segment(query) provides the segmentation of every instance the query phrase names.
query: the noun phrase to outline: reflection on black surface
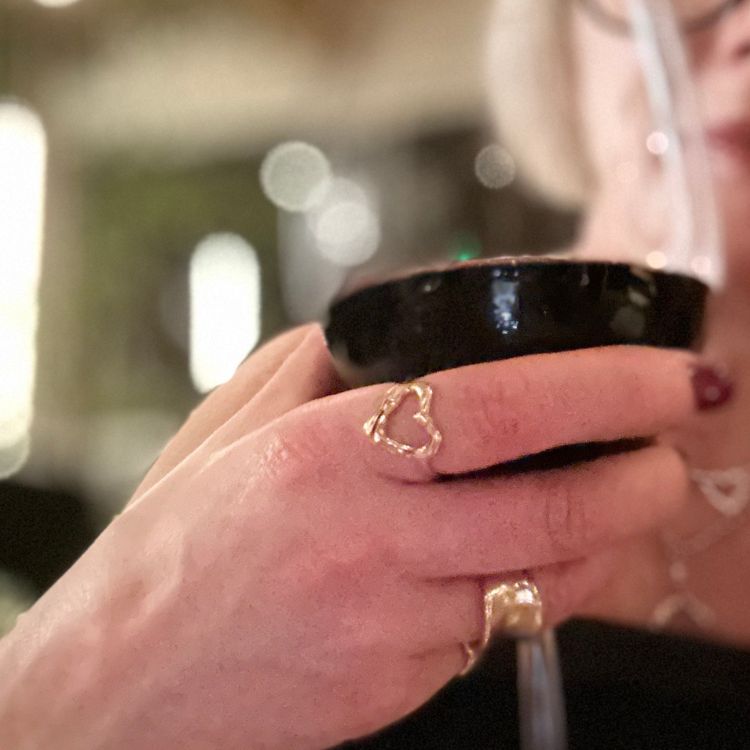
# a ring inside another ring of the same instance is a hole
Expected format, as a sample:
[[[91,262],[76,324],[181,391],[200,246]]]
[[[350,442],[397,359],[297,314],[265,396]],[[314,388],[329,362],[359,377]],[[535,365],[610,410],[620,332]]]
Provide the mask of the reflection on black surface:
[[[408,381],[438,370],[524,355],[619,344],[637,344],[688,349],[698,343],[708,288],[700,282],[687,276],[647,270],[625,264],[525,258],[460,265],[437,271],[426,271],[359,290],[333,304],[326,332],[328,343],[344,380],[351,386],[390,381]]]

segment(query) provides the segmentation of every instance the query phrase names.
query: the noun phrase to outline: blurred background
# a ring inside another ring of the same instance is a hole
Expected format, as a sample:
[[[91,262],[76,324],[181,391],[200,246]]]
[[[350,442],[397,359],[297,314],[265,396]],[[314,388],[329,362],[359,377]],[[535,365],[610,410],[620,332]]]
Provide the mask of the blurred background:
[[[576,216],[549,211],[521,187],[513,158],[490,125],[485,95],[484,50],[490,3],[485,0],[0,0],[0,633],[69,566],[121,507],[164,444],[205,392],[229,378],[240,361],[263,341],[293,324],[325,317],[328,302],[348,283],[424,262],[543,251],[574,230]]]

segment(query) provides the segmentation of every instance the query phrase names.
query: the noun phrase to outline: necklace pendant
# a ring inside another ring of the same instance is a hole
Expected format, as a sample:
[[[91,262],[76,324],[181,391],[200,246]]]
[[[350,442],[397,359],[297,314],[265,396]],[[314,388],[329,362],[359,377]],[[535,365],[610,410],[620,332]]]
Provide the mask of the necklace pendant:
[[[701,491],[706,500],[717,512],[726,517],[733,517],[742,513],[750,502],[750,475],[745,468],[736,467],[722,470],[691,470],[691,477]]]
[[[694,597],[687,593],[676,592],[664,598],[655,608],[649,621],[654,630],[663,630],[679,618],[684,618],[702,630],[707,629],[714,625],[717,619],[714,611]]]

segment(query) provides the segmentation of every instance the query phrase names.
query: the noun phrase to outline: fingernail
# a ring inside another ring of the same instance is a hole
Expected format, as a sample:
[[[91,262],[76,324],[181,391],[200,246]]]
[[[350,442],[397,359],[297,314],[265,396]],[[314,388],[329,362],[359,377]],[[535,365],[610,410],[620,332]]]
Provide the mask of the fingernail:
[[[718,408],[732,399],[734,392],[734,385],[724,373],[712,366],[702,364],[694,366],[692,373],[692,380],[697,408],[702,411]]]

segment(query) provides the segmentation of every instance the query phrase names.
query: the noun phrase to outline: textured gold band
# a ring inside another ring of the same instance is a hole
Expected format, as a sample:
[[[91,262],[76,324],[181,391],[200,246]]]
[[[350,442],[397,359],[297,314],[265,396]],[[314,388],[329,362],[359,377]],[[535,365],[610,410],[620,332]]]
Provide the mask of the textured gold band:
[[[414,381],[407,383],[394,385],[387,392],[377,411],[364,425],[364,431],[373,443],[381,446],[390,452],[402,456],[420,458],[430,458],[436,454],[442,441],[442,435],[435,425],[430,413],[433,394],[431,386],[422,381]],[[406,398],[411,395],[417,396],[419,410],[414,413],[412,418],[423,427],[429,439],[424,445],[417,447],[399,442],[388,435],[387,430],[389,417],[395,412]]]
[[[461,675],[465,675],[473,668],[495,633],[515,638],[533,637],[541,631],[543,624],[543,609],[541,596],[535,584],[526,579],[513,582],[490,583],[485,587],[483,599],[484,613],[484,631],[481,639],[475,642],[462,644],[466,659]]]

